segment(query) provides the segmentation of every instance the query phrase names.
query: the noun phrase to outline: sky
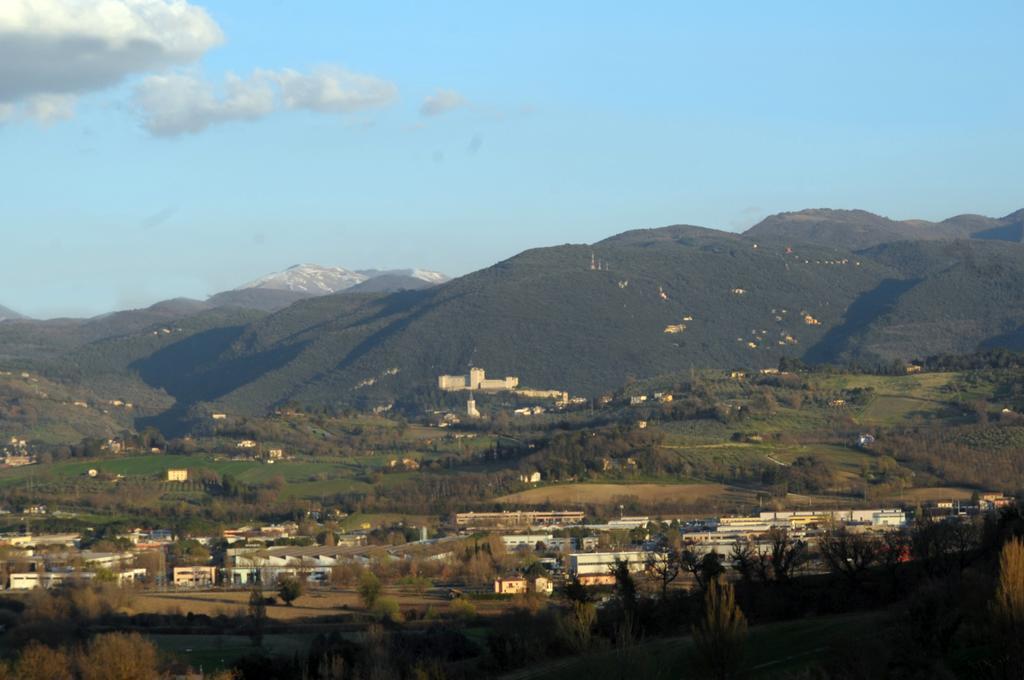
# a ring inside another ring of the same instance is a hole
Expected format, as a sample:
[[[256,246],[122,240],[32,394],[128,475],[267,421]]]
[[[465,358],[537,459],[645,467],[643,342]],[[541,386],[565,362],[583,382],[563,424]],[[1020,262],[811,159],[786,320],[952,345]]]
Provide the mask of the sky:
[[[741,232],[771,213],[808,208],[860,208],[898,219],[942,219],[962,212],[1001,216],[1024,206],[1024,53],[1019,49],[1022,2],[646,2],[389,2],[355,3],[332,0],[0,0],[0,304],[39,318],[91,315],[179,296],[203,297],[300,262],[360,268],[428,268],[459,276],[534,247],[596,241],[627,229],[685,223]]]

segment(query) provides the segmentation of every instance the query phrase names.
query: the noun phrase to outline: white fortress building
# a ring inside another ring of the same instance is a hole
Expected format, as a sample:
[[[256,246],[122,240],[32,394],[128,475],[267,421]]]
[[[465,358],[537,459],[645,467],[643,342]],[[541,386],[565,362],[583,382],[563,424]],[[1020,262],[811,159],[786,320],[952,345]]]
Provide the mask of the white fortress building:
[[[470,368],[468,375],[438,375],[438,388],[444,391],[506,391],[516,389],[519,383],[518,377],[510,376],[500,379],[487,379],[484,368]]]

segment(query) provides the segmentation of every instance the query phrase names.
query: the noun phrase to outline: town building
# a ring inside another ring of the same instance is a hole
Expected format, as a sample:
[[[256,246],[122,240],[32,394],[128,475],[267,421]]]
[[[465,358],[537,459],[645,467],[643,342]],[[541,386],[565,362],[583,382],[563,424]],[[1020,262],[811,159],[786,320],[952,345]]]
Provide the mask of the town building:
[[[657,553],[648,551],[620,551],[612,552],[574,553],[569,555],[568,566],[569,574],[575,576],[610,574],[615,567],[617,562],[626,562],[630,572],[635,573],[645,571],[650,560],[664,560],[664,557]]]
[[[9,577],[9,589],[22,591],[40,588],[48,589],[66,582],[83,581],[89,581],[96,577],[96,573],[89,571],[68,571],[46,571],[11,573]],[[119,585],[144,581],[146,577],[146,570],[142,568],[135,568],[111,573],[113,580]]]
[[[473,512],[455,513],[455,525],[459,527],[488,526],[525,526],[548,525],[579,524],[583,521],[585,514],[581,511],[529,511],[518,510],[514,511],[488,512]]]
[[[172,581],[175,587],[199,588],[212,586],[216,581],[216,568],[212,566],[178,566],[173,568],[172,573]]]
[[[587,574],[577,575],[577,579],[580,584],[587,587],[594,586],[614,586],[616,581],[615,576],[609,573],[603,574]]]
[[[513,550],[523,547],[527,547],[532,550],[539,544],[546,546],[552,542],[554,537],[550,534],[516,534],[514,535],[503,535],[501,538],[506,549]]]

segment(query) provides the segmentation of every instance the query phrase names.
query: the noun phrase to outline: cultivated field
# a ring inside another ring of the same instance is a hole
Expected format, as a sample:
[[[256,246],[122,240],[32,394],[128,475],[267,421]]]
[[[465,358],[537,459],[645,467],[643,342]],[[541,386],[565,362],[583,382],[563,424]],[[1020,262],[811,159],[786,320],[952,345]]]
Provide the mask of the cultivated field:
[[[136,613],[225,615],[229,616],[246,615],[250,596],[249,590],[176,592],[146,592],[135,595],[129,608],[131,613]],[[363,611],[363,604],[354,590],[312,589],[301,596],[290,606],[279,604],[267,606],[268,618],[285,621],[343,616],[348,613]],[[436,589],[420,594],[408,589],[385,587],[381,595],[395,598],[402,610],[432,611],[439,616],[447,612],[450,602],[444,589]],[[485,615],[497,612],[509,606],[512,600],[473,600],[473,604],[479,614]],[[276,595],[274,590],[267,590],[264,594],[268,597]]]
[[[944,500],[969,500],[976,490],[964,487],[946,486],[940,487],[929,487],[909,488],[897,496],[889,500],[904,500],[909,503],[918,502],[926,502]]]
[[[756,501],[756,495],[749,490],[713,483],[673,484],[645,483],[581,483],[540,487],[496,498],[497,502],[530,505],[550,504],[555,505],[567,505],[591,503],[610,503],[620,498],[635,497],[650,502],[665,501],[669,500],[690,503],[715,500],[722,501],[748,503]]]

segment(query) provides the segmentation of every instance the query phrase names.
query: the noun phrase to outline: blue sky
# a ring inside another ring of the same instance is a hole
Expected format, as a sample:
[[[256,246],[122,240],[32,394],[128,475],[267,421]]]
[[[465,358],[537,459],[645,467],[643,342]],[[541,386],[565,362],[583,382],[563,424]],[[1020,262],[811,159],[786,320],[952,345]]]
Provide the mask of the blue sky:
[[[0,233],[6,257],[0,271],[0,303],[34,316],[93,314],[176,296],[202,297],[302,261],[359,268],[416,266],[460,275],[536,246],[595,241],[626,229],[685,223],[742,231],[769,213],[813,207],[862,208],[897,218],[939,219],[967,211],[1000,216],[1024,206],[1024,61],[1018,46],[1024,3],[715,3],[653,2],[632,11],[622,2],[412,3],[106,0],[131,16],[142,6],[167,6],[133,23],[72,14],[96,9],[98,2],[67,9],[72,0],[5,0],[0,16],[0,99]],[[115,57],[87,73],[61,40],[80,31],[103,37]],[[140,54],[121,52],[127,35],[151,41],[154,49]],[[35,23],[17,12],[31,4]]]

